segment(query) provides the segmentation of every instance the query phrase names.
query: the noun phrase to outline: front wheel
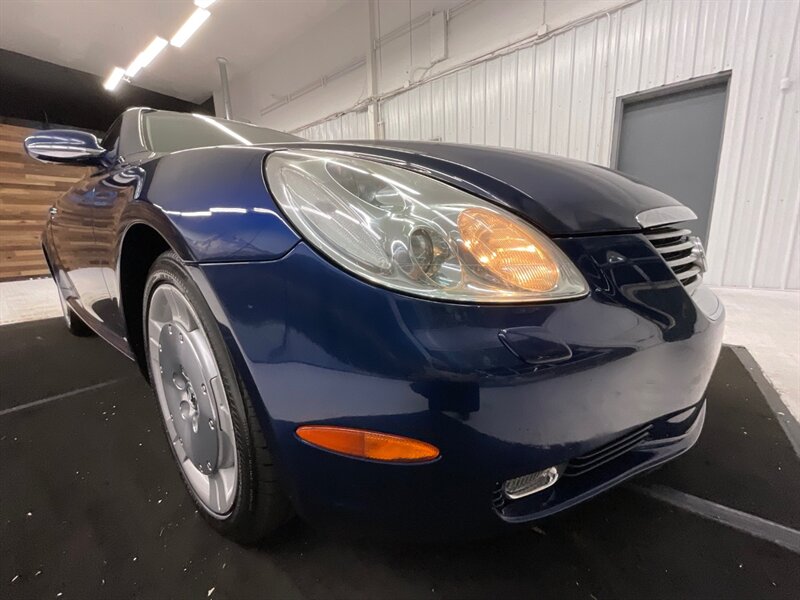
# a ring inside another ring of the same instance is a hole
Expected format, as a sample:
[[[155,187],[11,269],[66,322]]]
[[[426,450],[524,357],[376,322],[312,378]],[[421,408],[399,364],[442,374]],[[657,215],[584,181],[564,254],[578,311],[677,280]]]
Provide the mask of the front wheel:
[[[265,537],[286,520],[290,513],[289,502],[279,487],[264,436],[247,395],[240,383],[214,317],[196,286],[175,254],[167,251],[155,261],[149,273],[144,296],[144,330],[147,336],[146,351],[151,382],[157,395],[164,428],[185,485],[199,510],[210,524],[226,536],[243,543],[254,543]]]

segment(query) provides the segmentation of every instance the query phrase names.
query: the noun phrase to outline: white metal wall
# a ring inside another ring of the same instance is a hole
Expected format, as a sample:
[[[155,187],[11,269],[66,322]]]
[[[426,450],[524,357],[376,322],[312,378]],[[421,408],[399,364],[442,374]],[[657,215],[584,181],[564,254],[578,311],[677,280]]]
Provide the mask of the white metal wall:
[[[296,131],[297,135],[313,140],[335,140],[346,139],[350,140],[367,139],[369,135],[368,123],[366,110],[346,113],[318,124]]]
[[[800,81],[799,2],[792,0],[642,0],[534,45],[469,67],[427,83],[382,102],[381,111],[386,139],[422,139],[505,146],[568,156],[605,165],[611,162],[614,114],[620,96],[723,71],[731,71],[727,112],[708,245],[710,271],[706,281],[719,285],[800,290]],[[313,139],[365,138],[367,130],[364,112],[345,114],[299,133]]]

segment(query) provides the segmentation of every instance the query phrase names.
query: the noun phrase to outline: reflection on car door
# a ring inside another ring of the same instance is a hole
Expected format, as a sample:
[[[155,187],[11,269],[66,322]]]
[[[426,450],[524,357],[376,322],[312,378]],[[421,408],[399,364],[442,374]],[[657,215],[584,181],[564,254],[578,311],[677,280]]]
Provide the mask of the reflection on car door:
[[[70,294],[84,311],[96,330],[113,343],[114,334],[124,338],[124,326],[115,301],[106,284],[114,278],[105,273],[109,268],[109,257],[114,241],[114,231],[109,226],[109,208],[114,206],[121,191],[127,190],[128,186],[120,185],[120,173],[124,171],[125,166],[118,154],[121,123],[121,117],[108,130],[100,143],[107,151],[103,166],[91,170],[86,176],[58,201],[51,223],[58,256],[68,276],[72,289]]]
[[[69,289],[64,290],[66,296],[78,305],[91,312],[92,303],[101,293],[100,285],[104,286],[102,278],[98,281],[92,273],[91,265],[96,251],[93,230],[93,189],[97,171],[89,173],[66,193],[57,200],[50,213],[50,223],[56,254],[69,283]]]

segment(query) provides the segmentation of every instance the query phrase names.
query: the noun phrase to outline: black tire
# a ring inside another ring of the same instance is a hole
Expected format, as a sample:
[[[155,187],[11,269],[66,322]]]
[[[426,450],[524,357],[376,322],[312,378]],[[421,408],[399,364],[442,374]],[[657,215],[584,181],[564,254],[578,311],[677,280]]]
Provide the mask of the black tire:
[[[95,335],[94,331],[79,317],[77,315],[71,308],[67,307],[68,315],[65,315],[65,320],[67,323],[67,327],[70,333],[78,337],[90,337]]]
[[[180,259],[174,252],[168,251],[158,257],[149,271],[144,293],[143,330],[147,337],[150,301],[155,290],[162,284],[170,284],[178,289],[191,304],[207,337],[218,366],[230,408],[236,442],[237,470],[237,486],[232,507],[226,515],[222,516],[210,512],[196,494],[176,460],[176,466],[187,489],[199,512],[212,527],[226,537],[243,544],[255,544],[267,537],[291,517],[292,509],[288,499],[281,489],[265,438],[249,397],[236,372],[216,321],[200,291],[187,272]],[[150,358],[149,343],[144,343],[151,383],[155,380]],[[170,448],[174,449],[160,408],[159,413]]]

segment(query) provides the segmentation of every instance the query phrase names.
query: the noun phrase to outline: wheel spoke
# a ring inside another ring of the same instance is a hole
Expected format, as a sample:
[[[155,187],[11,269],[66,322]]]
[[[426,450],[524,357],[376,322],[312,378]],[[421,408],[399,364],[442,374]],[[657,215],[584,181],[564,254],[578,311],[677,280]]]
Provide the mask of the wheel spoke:
[[[168,288],[164,291],[164,296],[172,321],[178,321],[183,323],[183,319],[181,317],[181,304],[173,290]]]
[[[149,351],[151,356],[157,356],[159,352],[160,348],[160,344],[158,340],[150,336],[149,341]]]
[[[224,481],[223,480],[220,473],[208,477],[209,487],[209,495],[208,493],[211,508],[217,512],[223,512],[224,508],[227,504]]]
[[[229,468],[235,466],[236,459],[235,452],[235,444],[231,434],[226,431],[219,431],[218,436],[220,453],[219,451],[218,468],[221,469]]]
[[[220,430],[225,432],[230,435],[233,435],[233,422],[227,402],[223,404],[218,404],[218,419]]]
[[[157,318],[154,313],[157,312],[153,310],[150,314],[148,321],[148,331],[150,336],[157,338],[159,335],[163,327],[166,325],[167,321],[161,318]]]
[[[236,469],[234,467],[223,469],[217,473],[217,476],[221,481],[225,491],[225,498],[228,505],[232,502],[235,491],[236,479]]]
[[[169,321],[171,317],[168,304],[166,300],[166,293],[158,288],[155,293],[152,295],[149,308],[148,318],[149,324],[154,326],[158,331]]]
[[[201,329],[198,328],[193,331],[190,331],[188,335],[189,341],[197,351],[203,363],[204,374],[207,381],[210,381],[218,376],[218,368],[214,356],[205,336]]]
[[[188,457],[179,441],[179,437],[176,433],[172,440],[178,460],[182,467],[186,468],[186,463],[189,463],[188,467],[192,467]]]
[[[172,318],[172,320],[181,323],[187,331],[192,331],[197,328],[197,324],[193,316],[192,311],[186,300],[175,288],[170,288],[166,296]]]

